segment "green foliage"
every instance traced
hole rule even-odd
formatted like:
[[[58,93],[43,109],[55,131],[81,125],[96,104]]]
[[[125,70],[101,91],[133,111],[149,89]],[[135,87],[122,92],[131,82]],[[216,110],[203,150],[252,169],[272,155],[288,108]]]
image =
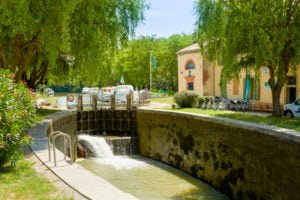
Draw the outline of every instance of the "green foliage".
[[[71,48],[76,60],[76,65],[75,74],[80,76],[80,82],[90,85],[94,85],[96,83],[101,86],[108,85],[115,85],[111,79],[113,71],[111,66],[114,59],[114,55],[118,47],[126,43],[129,36],[133,34],[134,30],[140,21],[143,20],[143,12],[147,6],[145,5],[144,0],[131,0],[127,1],[121,0],[84,0],[79,3],[72,14],[72,19],[70,24],[71,28]]]
[[[257,71],[263,66],[269,67],[270,75],[269,83],[273,94],[274,115],[281,115],[279,100],[282,88],[287,79],[287,73],[300,63],[300,1],[264,0],[238,1],[238,0],[229,1],[199,0],[196,8],[196,12],[198,16],[196,36],[201,47],[202,53],[211,60],[217,60],[224,66],[222,77],[229,80],[237,77],[242,70],[247,70]]]
[[[176,52],[192,43],[192,37],[189,35],[180,34],[182,35],[174,35],[167,38],[143,37],[129,41],[128,46],[123,46],[116,56],[113,73],[116,78],[114,82],[118,82],[123,74],[126,83],[131,84],[137,87],[142,88],[149,85],[150,51],[152,55],[155,55],[157,63],[156,69],[152,68],[152,78],[153,88],[160,90],[177,90],[178,78],[178,72],[177,59]]]
[[[20,154],[20,148],[30,142],[30,138],[25,131],[36,122],[37,118],[35,112],[35,105],[29,90],[25,86],[24,84],[15,84],[8,76],[8,72],[6,71],[0,70],[0,136],[0,167],[9,162],[14,164]]]
[[[175,94],[174,99],[175,103],[180,107],[182,108],[189,107],[193,107],[197,104],[198,94],[192,91],[182,91]]]
[[[127,40],[129,36],[133,34],[135,28],[143,18],[143,13],[147,6],[144,0],[130,0],[126,1],[122,0],[63,0],[59,1],[47,0],[1,0],[0,5],[0,67],[8,69],[15,74],[15,79],[18,81],[25,80],[30,87],[35,88],[45,80],[49,83],[64,83],[69,82],[76,83],[95,84],[104,82],[102,77],[105,77],[111,74],[111,64],[113,60],[113,56],[116,49]]]

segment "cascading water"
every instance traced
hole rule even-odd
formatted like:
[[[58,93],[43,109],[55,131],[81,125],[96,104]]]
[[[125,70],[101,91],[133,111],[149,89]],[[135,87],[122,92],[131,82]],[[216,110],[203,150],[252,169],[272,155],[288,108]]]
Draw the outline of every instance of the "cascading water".
[[[78,139],[79,143],[85,147],[87,149],[88,153],[87,152],[88,157],[92,157],[95,162],[99,163],[112,166],[117,169],[128,169],[145,166],[146,165],[144,162],[137,160],[131,158],[127,156],[115,156],[112,150],[113,143],[111,146],[107,143],[106,139],[102,137],[98,137],[87,135],[79,135]],[[112,138],[108,139],[112,141]],[[119,140],[118,138],[115,140]]]
[[[104,138],[97,137],[93,137],[88,135],[79,135],[78,140],[80,143],[84,143],[84,145],[87,149],[91,151],[94,157],[101,158],[111,158],[114,156],[112,150],[111,150],[109,145],[106,142]]]

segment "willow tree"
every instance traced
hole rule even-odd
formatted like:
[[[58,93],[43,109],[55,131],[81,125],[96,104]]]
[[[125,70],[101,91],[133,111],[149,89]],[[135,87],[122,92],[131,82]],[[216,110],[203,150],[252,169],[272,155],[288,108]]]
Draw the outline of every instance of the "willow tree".
[[[199,0],[196,7],[196,11],[198,18],[196,35],[203,52],[210,60],[218,60],[224,67],[224,72],[228,78],[233,78],[243,70],[257,70],[263,67],[267,67],[270,72],[269,84],[272,92],[273,115],[281,117],[280,97],[283,87],[287,80],[287,75],[289,71],[294,69],[299,64],[300,58],[300,0],[254,0],[248,1],[228,0]]]
[[[35,87],[45,79],[56,81],[67,81],[70,76],[74,79],[79,80],[97,81],[101,75],[109,74],[109,69],[112,55],[115,49],[126,40],[143,18],[143,12],[146,7],[144,0],[74,0],[63,0],[59,1],[47,0],[0,0],[0,67],[8,69],[14,74],[17,81],[26,81],[30,87]],[[65,64],[75,60],[72,65]]]

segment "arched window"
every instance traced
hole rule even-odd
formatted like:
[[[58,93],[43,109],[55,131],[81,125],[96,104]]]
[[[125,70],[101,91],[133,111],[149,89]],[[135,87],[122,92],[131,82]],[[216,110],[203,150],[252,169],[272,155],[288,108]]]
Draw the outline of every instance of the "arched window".
[[[194,62],[190,61],[189,61],[186,66],[187,71],[188,70],[195,69],[195,65]]]

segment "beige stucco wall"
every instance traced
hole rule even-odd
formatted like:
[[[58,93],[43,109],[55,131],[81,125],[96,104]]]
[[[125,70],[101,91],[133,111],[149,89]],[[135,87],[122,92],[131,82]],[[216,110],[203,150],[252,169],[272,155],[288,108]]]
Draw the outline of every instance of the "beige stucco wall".
[[[199,52],[193,52],[189,53],[183,54],[178,54],[178,90],[180,91],[187,90],[187,86],[186,82],[185,77],[187,77],[189,72],[185,68],[189,61],[193,61],[195,65],[195,69],[191,70],[191,76],[195,76],[194,83],[194,91],[198,94],[202,96],[203,94],[203,82],[202,84],[203,75],[202,71],[203,67],[203,63],[201,55]]]
[[[260,87],[260,102],[271,103],[272,103],[272,96],[271,89],[267,89],[265,86],[265,83],[268,82],[269,77],[269,73],[267,72],[262,68],[260,72],[261,72]],[[298,99],[300,96],[300,67],[299,65],[296,71],[296,72],[291,71],[290,70],[289,75],[296,75],[296,94]],[[287,88],[285,85],[282,90],[282,91],[280,99],[281,104],[286,104],[287,102]]]
[[[271,104],[272,100],[272,96],[271,89],[265,87],[265,83],[267,83],[269,79],[269,73],[267,72],[262,68],[260,71],[260,76],[261,74],[260,81],[260,101],[263,102],[270,102]]]
[[[193,61],[195,65],[195,69],[191,70],[191,76],[195,76],[194,81],[194,91],[201,96],[221,96],[220,80],[222,68],[223,67],[219,66],[215,67],[213,63],[210,63],[204,60],[201,55],[199,50],[194,50],[196,51],[180,53],[178,55],[178,87],[179,91],[187,90],[187,83],[185,77],[189,76],[189,70],[186,70],[185,68],[189,61]],[[260,74],[260,97],[257,102],[272,104],[272,96],[271,89],[265,85],[269,79],[269,72],[262,68],[261,67]],[[244,83],[246,72],[242,71],[239,78],[239,94],[233,94],[233,86],[232,81],[228,83],[227,88],[227,98],[231,99],[242,100],[244,93]],[[300,65],[299,65],[296,73],[297,83],[296,81],[297,90],[296,94],[298,99],[300,96]],[[285,85],[282,91],[280,100],[281,104],[287,103],[287,89]],[[203,82],[204,74],[208,74],[208,78],[205,85]],[[291,76],[294,72],[290,72]],[[254,77],[254,73],[250,75]]]
[[[203,70],[208,72],[208,79],[206,83],[206,84],[203,85],[204,95],[205,96],[219,96],[221,95],[220,84],[220,77],[222,69],[222,67],[214,65],[214,64],[207,61],[204,61]]]
[[[179,81],[178,85],[179,91],[187,90],[187,83],[185,77],[189,76],[189,70],[186,70],[185,68],[189,61],[193,61],[195,65],[195,69],[191,70],[191,76],[195,76],[194,83],[194,91],[201,96],[220,96],[221,94],[220,85],[219,87],[220,81],[220,77],[222,69],[222,67],[220,66],[216,66],[211,63],[204,61],[199,51],[195,51],[197,52],[191,52],[182,54],[178,54],[178,81]],[[203,84],[203,70],[207,70],[208,74],[208,79],[206,83],[207,84]]]
[[[265,83],[268,83],[269,77],[269,72],[267,71],[263,68],[261,68],[260,73],[260,98],[258,101],[262,103],[267,103],[271,104],[272,102],[272,95],[271,90],[270,88],[265,86]],[[232,80],[227,86],[227,98],[231,99],[235,99],[239,100],[243,99],[244,89],[244,80],[246,75],[246,71],[242,71],[239,78],[240,83],[239,86],[239,94],[234,96],[233,91],[233,87]],[[300,69],[298,69],[296,73],[297,79],[297,97],[300,97]],[[284,87],[281,94],[280,100],[281,104],[285,104],[286,102],[286,87]],[[250,75],[254,77],[254,73]]]
[[[243,80],[245,79],[246,73],[247,72],[243,71],[240,73],[239,82],[239,92],[238,94],[234,94],[233,91],[233,81],[230,81],[227,85],[227,98],[232,99],[238,100],[242,100],[243,99],[244,87],[244,82]]]

